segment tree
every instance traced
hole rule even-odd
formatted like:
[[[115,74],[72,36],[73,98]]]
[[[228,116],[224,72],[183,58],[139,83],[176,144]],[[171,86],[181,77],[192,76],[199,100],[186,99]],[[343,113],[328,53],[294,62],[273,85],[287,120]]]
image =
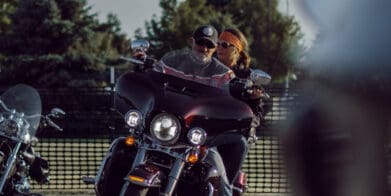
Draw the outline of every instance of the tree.
[[[151,53],[159,57],[160,57],[167,52],[174,49],[179,49],[189,45],[188,40],[191,37],[192,33],[197,26],[208,24],[218,26],[218,24],[224,24],[221,26],[231,26],[232,24],[230,20],[220,21],[220,13],[216,12],[212,6],[207,4],[206,0],[200,0],[184,1],[178,4],[176,0],[161,0],[160,5],[163,11],[161,18],[159,19],[155,17],[151,21],[146,23],[146,28],[147,38],[153,47],[151,49]],[[142,38],[142,36],[136,32],[136,38]]]
[[[10,16],[13,20],[11,33],[5,34],[0,34],[0,41],[5,44],[0,45],[0,52],[7,58],[0,60],[1,66],[7,68],[7,76],[4,82],[11,81],[15,81],[33,84],[44,87],[47,86],[78,86],[82,85],[94,86],[98,85],[96,82],[97,78],[88,82],[74,82],[77,81],[88,81],[78,77],[82,72],[86,78],[87,74],[102,72],[106,67],[106,63],[119,64],[114,58],[128,50],[129,46],[128,40],[125,35],[120,34],[120,22],[114,14],[108,15],[108,22],[100,24],[96,18],[96,14],[89,14],[90,9],[87,5],[85,0],[30,0],[28,1],[19,1],[14,12]]]
[[[285,77],[293,72],[294,60],[304,52],[304,48],[299,42],[302,35],[298,23],[294,21],[294,17],[284,16],[277,10],[278,0],[237,0],[233,1],[223,0],[186,0],[179,3],[175,0],[161,0],[160,5],[163,11],[160,19],[154,18],[145,24],[147,34],[146,38],[150,40],[152,45],[151,52],[158,57],[171,50],[181,48],[187,45],[186,38],[190,37],[194,29],[198,26],[205,24],[212,24],[220,31],[227,27],[235,27],[242,31],[246,36],[250,45],[250,54],[253,58],[253,66],[263,69],[272,75],[274,79],[278,80]],[[140,34],[135,38],[142,38]]]
[[[250,50],[250,54],[253,58],[255,65],[260,68],[271,74],[274,78],[278,80],[290,74],[293,68],[295,58],[293,57],[304,51],[296,49],[303,49],[298,42],[302,35],[301,34],[299,25],[295,22],[293,17],[285,16],[280,13],[277,8],[278,4],[278,0],[237,0],[239,1],[234,1],[227,5],[226,12],[233,14],[233,19],[238,25],[240,29],[244,32],[251,43]],[[293,48],[297,50],[296,52],[291,51]]]
[[[6,33],[9,31],[9,27],[12,22],[9,16],[9,15],[13,13],[17,4],[17,0],[2,0],[2,3],[0,7],[0,33]]]

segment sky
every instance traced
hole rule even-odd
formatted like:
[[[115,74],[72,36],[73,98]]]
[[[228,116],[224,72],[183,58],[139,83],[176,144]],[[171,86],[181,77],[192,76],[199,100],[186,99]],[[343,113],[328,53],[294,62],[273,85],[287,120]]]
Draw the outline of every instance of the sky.
[[[153,15],[156,14],[159,18],[161,11],[159,4],[160,0],[88,0],[88,4],[92,6],[92,11],[98,13],[98,17],[100,21],[106,21],[106,17],[108,13],[112,13],[116,14],[121,23],[121,27],[122,31],[132,38],[134,35],[134,31],[138,28],[144,28],[144,23],[151,20]]]
[[[88,0],[88,4],[92,6],[92,11],[98,13],[99,20],[106,21],[106,17],[109,12],[113,13],[117,15],[121,23],[121,28],[123,32],[127,34],[131,38],[133,38],[134,32],[137,28],[144,28],[144,23],[151,20],[154,14],[159,18],[161,14],[161,9],[159,5],[160,0],[92,0]],[[309,16],[304,14],[306,13],[302,11],[300,4],[301,0],[280,0],[279,8],[284,14],[294,15],[294,16],[301,26],[302,30],[305,35],[303,42],[308,48],[314,39],[315,38],[316,30],[315,26],[308,20]]]
[[[302,0],[280,0],[280,3],[278,7],[280,11],[284,14],[288,15],[292,15],[299,24],[304,35],[303,42],[306,47],[309,48],[311,47],[313,42],[315,38],[318,33],[318,26],[311,15],[309,13],[305,6],[305,2]]]

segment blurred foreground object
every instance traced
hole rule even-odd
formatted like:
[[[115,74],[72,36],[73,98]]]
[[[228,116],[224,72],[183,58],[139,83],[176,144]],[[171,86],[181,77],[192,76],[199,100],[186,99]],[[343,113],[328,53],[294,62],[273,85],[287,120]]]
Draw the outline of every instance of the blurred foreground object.
[[[299,86],[303,91],[299,99],[300,105],[294,105],[293,112],[282,136],[283,143],[286,150],[286,162],[288,170],[289,182],[292,187],[293,195],[308,196],[381,196],[390,195],[387,177],[389,170],[387,156],[389,150],[390,118],[390,90],[391,57],[389,53],[391,46],[391,26],[389,20],[391,14],[388,10],[391,6],[391,1],[383,0],[370,1],[366,0],[349,0],[341,2],[336,0],[324,1],[318,1],[302,0],[301,4],[319,27],[319,36],[308,57],[304,64],[305,71],[308,75]]]

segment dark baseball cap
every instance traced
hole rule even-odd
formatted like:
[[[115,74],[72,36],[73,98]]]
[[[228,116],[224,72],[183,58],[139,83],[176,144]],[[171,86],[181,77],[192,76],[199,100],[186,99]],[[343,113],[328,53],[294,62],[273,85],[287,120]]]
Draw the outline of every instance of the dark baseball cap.
[[[202,26],[196,29],[193,34],[193,39],[194,37],[195,41],[206,40],[210,41],[212,44],[216,46],[217,44],[218,39],[218,35],[217,31],[214,27],[209,25],[204,25],[206,26]]]

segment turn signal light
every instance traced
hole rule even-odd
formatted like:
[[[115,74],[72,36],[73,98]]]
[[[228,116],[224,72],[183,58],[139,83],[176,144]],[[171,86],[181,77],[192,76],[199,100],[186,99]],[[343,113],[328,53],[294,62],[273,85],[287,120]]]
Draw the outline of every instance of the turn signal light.
[[[136,141],[134,137],[130,136],[129,136],[127,137],[126,137],[125,141],[125,145],[129,146],[133,146],[135,144],[135,140]]]
[[[187,159],[189,163],[194,164],[198,161],[198,154],[194,153],[191,153],[188,158],[189,159]]]
[[[128,179],[132,181],[140,183],[144,183],[145,179],[141,177],[131,175],[127,177],[129,178]]]

